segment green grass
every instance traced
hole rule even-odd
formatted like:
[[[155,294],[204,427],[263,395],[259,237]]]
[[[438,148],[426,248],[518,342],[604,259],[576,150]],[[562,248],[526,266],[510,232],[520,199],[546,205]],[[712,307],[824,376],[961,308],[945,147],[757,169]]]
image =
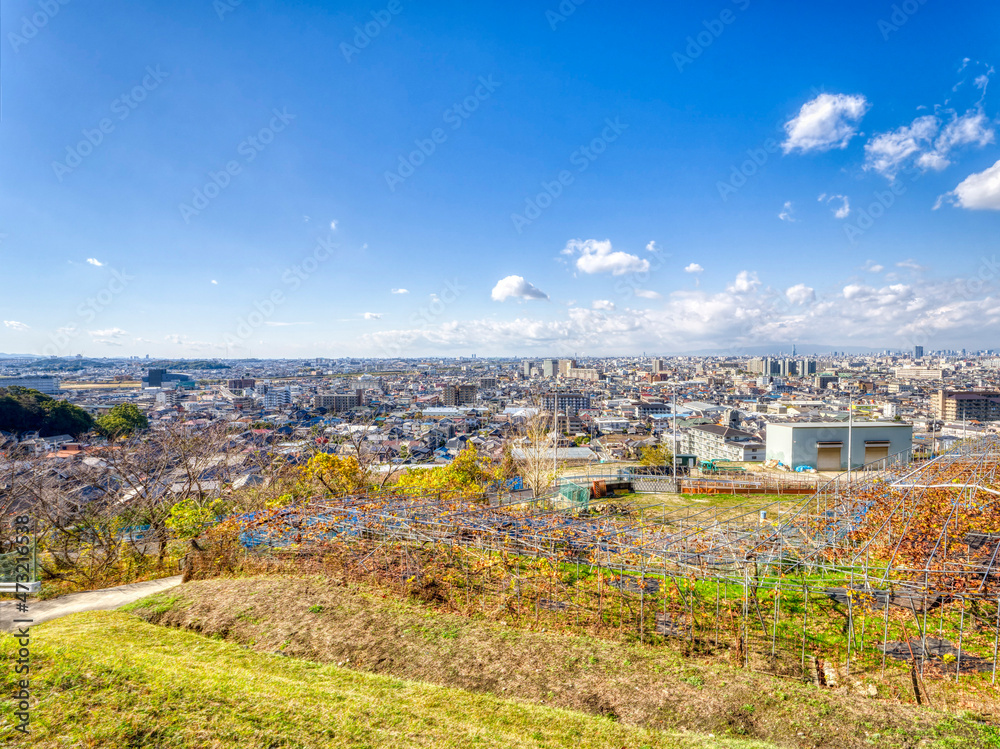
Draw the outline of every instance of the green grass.
[[[132,603],[122,606],[120,610],[129,611],[144,610],[150,613],[161,614],[178,607],[182,600],[181,596],[172,591],[166,591],[168,592],[156,593]]]
[[[158,627],[121,612],[96,612],[67,617],[32,630],[32,735],[24,740],[13,731],[13,701],[0,702],[0,742],[5,745],[115,747],[481,747],[725,747],[748,749],[768,746],[758,742],[716,739],[692,734],[677,735],[620,724],[609,719],[453,689],[261,653],[185,631]],[[7,695],[14,691],[13,660],[18,649],[14,638],[4,634],[0,639],[0,686]]]

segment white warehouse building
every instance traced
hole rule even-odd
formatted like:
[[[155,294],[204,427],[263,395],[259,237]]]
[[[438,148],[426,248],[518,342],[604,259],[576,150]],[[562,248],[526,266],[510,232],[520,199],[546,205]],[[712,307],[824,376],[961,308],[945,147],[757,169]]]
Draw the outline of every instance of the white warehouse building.
[[[855,422],[851,427],[847,423],[825,422],[794,422],[790,423],[768,423],[766,429],[766,456],[768,460],[776,460],[791,467],[810,466],[822,471],[842,471],[848,469],[848,452],[850,448],[850,465],[852,469],[912,449],[913,425],[905,422]]]

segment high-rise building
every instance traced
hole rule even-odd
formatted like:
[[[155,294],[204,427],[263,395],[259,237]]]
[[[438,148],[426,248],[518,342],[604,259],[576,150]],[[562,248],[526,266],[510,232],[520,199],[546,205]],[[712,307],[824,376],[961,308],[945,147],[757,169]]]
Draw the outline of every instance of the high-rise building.
[[[150,368],[148,371],[148,387],[152,388],[155,387],[161,387],[166,373],[166,369],[158,369]]]
[[[564,377],[568,376],[569,370],[576,367],[576,361],[572,359],[563,359],[559,360],[558,373],[560,377]]]
[[[544,359],[542,362],[542,375],[546,378],[553,378],[559,375],[559,360],[555,359]]]
[[[915,345],[914,348],[914,359],[921,359],[924,355],[924,350],[923,346]]]

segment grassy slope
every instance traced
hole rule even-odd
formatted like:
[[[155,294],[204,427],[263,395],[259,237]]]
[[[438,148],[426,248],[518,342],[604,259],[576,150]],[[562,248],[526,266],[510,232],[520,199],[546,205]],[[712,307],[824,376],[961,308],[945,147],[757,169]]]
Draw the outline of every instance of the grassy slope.
[[[538,703],[617,717],[621,722],[674,731],[681,730],[755,738],[786,746],[832,747],[1000,746],[1000,731],[966,719],[889,700],[875,700],[847,690],[832,691],[731,668],[681,654],[668,648],[646,648],[592,638],[523,630],[437,611],[420,604],[385,598],[370,589],[338,587],[323,579],[254,578],[201,580],[132,605],[135,612],[153,621],[225,637],[265,652],[279,651],[310,660],[349,664],[361,670],[523,699]]]
[[[189,632],[160,628],[120,612],[96,612],[68,617],[33,630],[34,696],[32,736],[20,739],[12,732],[13,705],[5,698],[0,709],[0,745],[119,747],[454,747],[700,747],[704,746],[763,747],[755,742],[718,742],[693,736],[672,736],[658,731],[623,725],[607,719],[383,676],[251,651]],[[12,657],[17,650],[12,637],[0,637],[0,682],[5,695],[13,691]]]

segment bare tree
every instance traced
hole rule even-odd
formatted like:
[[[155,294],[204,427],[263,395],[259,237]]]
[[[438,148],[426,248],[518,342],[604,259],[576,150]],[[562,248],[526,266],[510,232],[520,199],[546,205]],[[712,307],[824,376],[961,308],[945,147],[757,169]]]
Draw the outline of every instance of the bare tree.
[[[550,420],[546,412],[539,410],[524,418],[516,427],[512,441],[514,458],[526,484],[532,489],[536,497],[545,493],[552,485],[555,479],[555,474],[550,446],[554,441],[550,432]]]

